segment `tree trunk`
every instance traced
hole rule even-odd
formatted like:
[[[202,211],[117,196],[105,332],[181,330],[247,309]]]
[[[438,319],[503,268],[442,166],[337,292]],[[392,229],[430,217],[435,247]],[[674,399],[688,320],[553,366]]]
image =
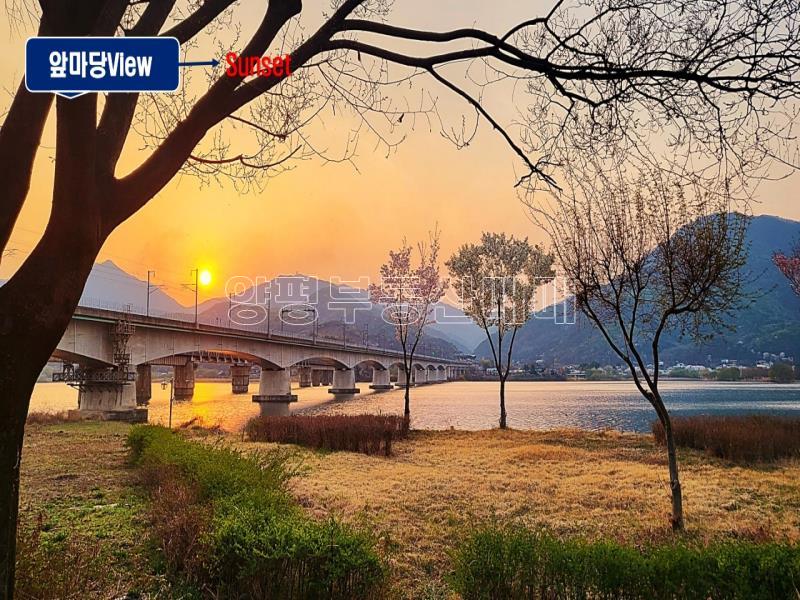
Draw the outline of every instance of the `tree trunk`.
[[[25,423],[30,396],[38,373],[32,376],[31,369],[27,372],[20,372],[11,365],[3,363],[0,367],[0,387],[3,391],[0,413],[2,420],[0,431],[0,586],[0,600],[13,599],[15,566],[15,554],[19,493],[19,479]],[[7,348],[2,348],[1,352],[5,355]]]
[[[655,410],[660,422],[664,428],[666,445],[667,446],[672,508],[671,522],[673,531],[682,531],[684,527],[684,521],[682,501],[682,491],[680,483],[676,449],[670,415],[664,404],[657,387],[652,385],[648,393],[643,392]]]
[[[0,433],[0,469],[2,473],[0,480],[0,586],[0,599],[4,600],[13,598],[14,585],[17,514],[19,498],[19,468],[21,456],[24,424],[19,422],[19,416],[15,416],[15,421],[11,423],[5,422]]]
[[[95,197],[93,152],[94,144],[93,128],[96,117],[96,97],[91,95],[69,101],[59,99],[57,127],[56,162],[51,219],[41,239],[22,266],[0,289],[0,600],[13,598],[15,549],[19,491],[19,473],[25,423],[32,391],[39,374],[59,342],[77,305],[97,254],[105,238]]]
[[[78,301],[93,260],[87,256],[71,258],[72,265],[61,263],[64,278],[53,283],[51,292],[54,296],[42,304],[41,287],[37,281],[31,281],[32,270],[41,265],[38,259],[44,255],[39,246],[31,260],[14,277],[0,289],[0,600],[13,599],[15,550],[19,494],[19,477],[25,426],[31,395],[38,376],[60,340]],[[52,273],[45,270],[34,276],[45,282]],[[73,278],[71,271],[76,267],[79,272]],[[49,265],[58,264],[53,259]]]
[[[505,378],[501,377],[500,380],[500,419],[499,423],[500,429],[507,429],[507,416],[505,404]]]
[[[65,254],[60,242],[72,235],[70,230],[57,235],[47,234],[26,263],[0,290],[0,600],[13,599],[15,551],[19,493],[19,475],[25,424],[32,392],[37,379],[63,334],[76,307],[97,250],[85,251],[82,256]],[[59,264],[55,257],[71,256]],[[61,269],[60,273],[52,271],[56,264]]]
[[[672,514],[671,521],[673,530],[681,532],[684,528],[684,522],[682,500],[682,491],[679,476],[676,449],[673,433],[671,426],[671,421],[668,414],[662,420],[665,432],[665,436],[668,454],[668,458],[672,506]]]
[[[404,390],[404,418],[410,422],[410,388],[411,384],[410,379],[410,373],[407,373],[405,385]]]

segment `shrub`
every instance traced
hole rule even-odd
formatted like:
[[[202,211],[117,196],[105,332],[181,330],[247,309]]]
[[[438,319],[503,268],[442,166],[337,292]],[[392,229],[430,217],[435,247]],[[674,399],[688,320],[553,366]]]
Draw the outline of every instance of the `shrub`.
[[[796,418],[755,415],[746,416],[712,416],[678,417],[671,420],[676,445],[703,450],[712,456],[737,461],[769,461],[784,457],[800,456],[800,419]],[[652,424],[653,435],[658,443],[665,444],[664,428],[658,420]]]
[[[29,425],[51,425],[72,422],[76,422],[82,420],[76,411],[63,411],[54,413],[34,411],[28,414],[26,422]]]
[[[250,441],[289,443],[315,448],[333,450],[341,450],[373,454],[383,453],[386,457],[391,455],[393,441],[407,436],[409,428],[407,419],[399,416],[367,415],[333,415],[321,416],[255,417],[248,422],[245,428],[245,434]]]
[[[707,546],[694,546],[678,543],[639,549],[608,541],[559,540],[544,532],[525,529],[485,527],[470,532],[454,553],[454,570],[450,580],[464,599],[538,599],[581,600],[593,598],[639,600],[650,599],[771,600],[796,598],[800,581],[800,551],[797,547],[774,543],[758,545],[752,542],[722,542]]]
[[[790,383],[794,381],[794,368],[791,364],[783,363],[775,363],[769,370],[769,377],[771,381],[779,383]]]
[[[102,554],[97,542],[74,533],[68,535],[58,532],[48,532],[43,514],[32,520],[29,515],[21,514],[17,531],[15,595],[19,599],[54,600],[75,600],[106,595],[112,583],[111,574],[107,567],[107,557]]]
[[[185,440],[181,436],[161,427],[139,426],[131,430],[128,441],[132,461],[142,468],[145,484],[151,491],[154,501],[164,500],[165,504],[155,509],[154,528],[168,568],[220,598],[362,598],[375,596],[383,583],[385,570],[371,536],[331,520],[317,522],[306,516],[286,492],[285,483],[293,472],[287,452],[276,452],[247,456],[223,446],[212,447]],[[164,482],[170,482],[172,489],[164,491]],[[187,543],[194,549],[187,552]]]
[[[716,379],[720,381],[739,381],[741,378],[741,370],[737,367],[725,367],[716,369],[715,374]]]

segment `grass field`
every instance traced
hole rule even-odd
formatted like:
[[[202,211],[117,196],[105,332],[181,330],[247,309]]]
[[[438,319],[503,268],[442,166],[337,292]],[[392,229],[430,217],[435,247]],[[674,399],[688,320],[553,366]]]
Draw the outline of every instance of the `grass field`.
[[[478,432],[412,432],[408,439],[395,443],[392,458],[343,452],[333,453],[296,449],[305,469],[289,485],[301,504],[315,516],[334,514],[371,526],[380,536],[391,565],[395,594],[401,597],[448,597],[445,577],[450,568],[448,553],[465,525],[490,519],[511,519],[530,525],[543,525],[559,536],[607,537],[632,543],[670,538],[668,483],[663,451],[649,436],[619,433],[494,431]],[[123,442],[127,427],[119,424],[72,423],[30,426],[23,460],[22,505],[27,516],[43,512],[54,530],[75,530],[95,539],[108,552],[114,590],[163,590],[163,582],[148,564],[147,527],[142,497],[136,492],[134,475],[126,466]],[[728,537],[800,540],[800,461],[793,459],[766,465],[736,465],[690,450],[680,451],[688,536],[704,540]],[[245,450],[273,447],[269,444],[242,442],[240,437],[229,436],[228,441]],[[217,436],[197,431],[187,433],[210,441]]]

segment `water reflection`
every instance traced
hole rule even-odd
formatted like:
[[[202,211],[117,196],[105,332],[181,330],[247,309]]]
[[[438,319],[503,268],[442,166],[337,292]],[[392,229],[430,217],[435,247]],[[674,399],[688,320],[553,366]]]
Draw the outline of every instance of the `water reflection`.
[[[510,427],[524,429],[549,429],[567,427],[594,429],[610,428],[641,432],[648,431],[654,416],[652,409],[629,382],[510,382],[507,386],[506,402]],[[666,402],[674,415],[707,414],[734,414],[754,412],[800,416],[800,384],[724,384],[700,382],[663,382],[663,389]],[[498,384],[490,382],[451,382],[412,389],[413,426],[427,429],[486,429],[498,425]],[[250,417],[258,414],[259,408],[248,395],[232,395],[230,382],[197,382],[193,400],[174,403],[173,424],[179,424],[199,416],[207,425],[219,425],[228,431],[239,431]],[[294,389],[300,400],[292,406],[293,412],[312,414],[402,413],[403,395],[401,390],[379,393],[368,391],[368,383],[359,383],[362,394],[346,401],[334,402],[325,387]],[[66,385],[58,383],[43,383],[36,386],[30,410],[53,412],[77,407],[77,393]],[[159,382],[153,382],[149,416],[151,422],[167,424],[169,410],[169,389],[162,390]],[[251,394],[257,390],[257,382],[251,382]]]

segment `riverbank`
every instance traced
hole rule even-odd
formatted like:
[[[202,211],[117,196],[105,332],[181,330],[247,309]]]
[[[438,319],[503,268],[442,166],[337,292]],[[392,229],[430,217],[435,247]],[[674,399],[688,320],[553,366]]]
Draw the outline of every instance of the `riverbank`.
[[[368,526],[378,535],[391,567],[395,593],[402,597],[447,597],[445,577],[450,568],[449,551],[467,525],[492,519],[511,520],[533,526],[544,526],[559,536],[605,537],[632,543],[670,539],[667,478],[662,450],[646,435],[576,431],[529,432],[496,430],[479,432],[413,432],[408,440],[396,443],[392,458],[346,453],[322,453],[291,447],[304,468],[289,484],[292,492],[309,513],[321,518],[331,513]],[[124,440],[129,427],[118,423],[72,423],[29,426],[22,468],[22,507],[28,523],[41,513],[47,521],[46,535],[70,535],[75,532],[96,543],[109,575],[104,579],[105,597],[130,590],[161,591],[166,584],[153,561],[153,550],[147,542],[147,510],[133,472],[127,467]],[[800,540],[800,460],[781,461],[770,465],[736,466],[693,451],[681,451],[688,537],[703,540],[731,538]],[[243,443],[240,436],[223,434],[225,441],[248,452],[273,448],[278,445]],[[210,442],[219,438],[199,429],[183,434]]]

